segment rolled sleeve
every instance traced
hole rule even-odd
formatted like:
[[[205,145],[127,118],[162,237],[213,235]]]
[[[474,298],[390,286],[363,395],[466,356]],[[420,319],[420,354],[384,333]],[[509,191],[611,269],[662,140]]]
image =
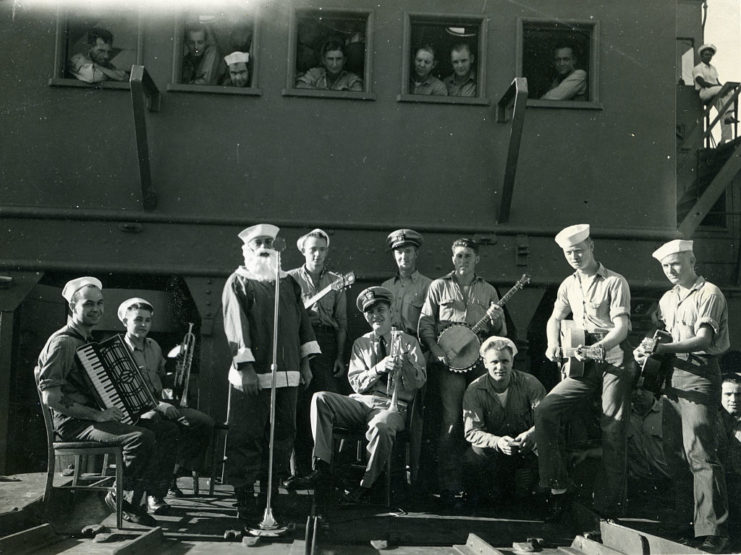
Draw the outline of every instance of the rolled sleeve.
[[[67,375],[68,371],[74,364],[75,349],[61,338],[57,338],[49,345],[48,354],[44,361],[43,365],[39,367],[37,379],[38,383],[38,387],[40,391],[56,387],[61,387],[67,384]]]
[[[720,333],[720,322],[723,317],[726,305],[725,299],[721,296],[714,294],[704,295],[698,307],[698,317],[694,327],[694,332],[696,336],[700,328],[703,324],[710,325],[716,335]]]
[[[611,289],[610,302],[610,317],[613,321],[617,316],[624,315],[630,316],[630,290],[627,281],[621,276],[615,279],[615,283]]]
[[[463,404],[464,438],[474,447],[487,448],[496,448],[497,442],[500,437],[486,431],[485,432],[484,409],[479,400],[476,389],[469,388],[464,395]]]
[[[554,303],[554,308],[553,312],[556,317],[563,319],[567,317],[571,311],[571,309],[567,293],[567,284],[565,279],[560,285],[557,293],[557,297]]]

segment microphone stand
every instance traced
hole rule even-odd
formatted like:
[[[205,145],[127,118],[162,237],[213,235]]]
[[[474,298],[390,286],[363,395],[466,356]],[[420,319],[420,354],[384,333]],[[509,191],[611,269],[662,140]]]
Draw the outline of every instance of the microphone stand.
[[[277,363],[278,320],[279,306],[279,295],[281,264],[281,252],[285,247],[285,242],[281,239],[275,239],[272,247],[277,260],[275,280],[275,291],[272,350],[271,377],[270,426],[267,495],[267,500],[263,518],[258,528],[249,530],[251,535],[261,537],[279,537],[288,531],[288,527],[280,525],[274,517],[272,510],[272,493],[274,446]]]

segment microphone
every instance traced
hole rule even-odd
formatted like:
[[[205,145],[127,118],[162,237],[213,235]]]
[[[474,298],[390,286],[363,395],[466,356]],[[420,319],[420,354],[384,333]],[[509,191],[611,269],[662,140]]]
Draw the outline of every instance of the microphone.
[[[284,238],[280,237],[276,237],[273,242],[271,248],[274,251],[279,252],[279,253],[284,251],[286,247],[286,243]]]

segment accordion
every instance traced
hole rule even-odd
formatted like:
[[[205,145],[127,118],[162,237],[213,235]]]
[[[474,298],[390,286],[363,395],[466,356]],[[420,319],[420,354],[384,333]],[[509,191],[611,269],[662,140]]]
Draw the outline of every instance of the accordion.
[[[158,403],[152,392],[147,379],[137,365],[120,334],[98,343],[89,343],[77,348],[76,356],[100,406],[104,409],[118,407],[123,413],[122,423],[133,425],[142,414],[156,408]]]

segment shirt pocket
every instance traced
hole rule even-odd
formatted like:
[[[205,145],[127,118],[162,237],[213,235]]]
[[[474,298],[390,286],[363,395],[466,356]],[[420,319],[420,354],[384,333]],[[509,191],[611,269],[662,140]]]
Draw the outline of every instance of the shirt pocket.
[[[453,297],[445,297],[440,300],[440,309],[439,320],[453,320],[465,313],[465,309],[461,301]]]
[[[602,318],[609,317],[609,299],[604,299],[598,302],[594,301],[587,301],[585,304],[587,315]]]

